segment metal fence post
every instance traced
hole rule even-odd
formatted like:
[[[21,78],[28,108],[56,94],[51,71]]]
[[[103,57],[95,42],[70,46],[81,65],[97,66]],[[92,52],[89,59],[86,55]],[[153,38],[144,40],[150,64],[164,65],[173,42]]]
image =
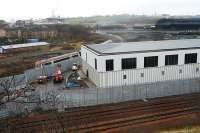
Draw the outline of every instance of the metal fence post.
[[[112,103],[111,94],[111,86],[109,89],[109,95],[110,103]]]
[[[122,84],[122,101],[124,101],[124,88]]]
[[[86,107],[86,104],[85,101],[86,103],[85,98],[85,89],[83,92],[83,102]]]
[[[97,104],[99,104],[98,100],[98,88],[96,88],[97,90],[96,92]]]
[[[147,88],[148,90],[147,84],[145,87],[145,91],[146,95],[145,93],[145,98],[149,97],[148,96],[148,93]]]

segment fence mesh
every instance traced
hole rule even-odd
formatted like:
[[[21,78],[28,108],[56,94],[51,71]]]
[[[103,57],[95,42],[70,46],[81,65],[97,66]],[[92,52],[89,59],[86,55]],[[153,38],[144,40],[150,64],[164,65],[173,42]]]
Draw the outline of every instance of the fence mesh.
[[[125,86],[109,88],[89,88],[82,90],[71,91],[66,93],[60,93],[60,100],[59,100],[62,104],[64,108],[72,107],[87,106],[96,105],[100,104],[115,103],[133,100],[138,100],[152,98],[167,96],[179,95],[184,94],[192,93],[196,93],[200,92],[200,78],[195,78],[197,79],[189,79],[170,81],[165,81],[161,82],[138,85],[129,86]]]
[[[192,93],[196,93],[200,92],[200,78],[195,78],[196,77],[188,79],[183,78],[179,78],[179,80],[163,81],[152,83],[140,84],[127,86],[127,85],[117,87],[97,88],[99,87],[93,88],[88,88],[76,90],[75,91],[71,90],[64,90],[60,88],[60,92],[58,89],[54,94],[53,92],[54,96],[51,100],[57,103],[52,104],[58,109],[63,110],[66,108],[73,107],[88,106],[101,104],[114,103],[122,102],[126,101],[135,100],[145,99],[159,97],[177,95]],[[42,69],[36,70],[37,69],[28,70],[23,74],[15,76],[15,85],[22,85],[34,80],[42,73],[44,73],[47,75],[52,75],[56,65],[46,66]],[[78,63],[79,65],[82,60],[78,57],[72,59],[58,63],[62,65],[62,71],[65,72],[70,70],[73,63]],[[38,94],[41,101],[50,93],[40,92]],[[43,104],[41,105],[47,109],[49,108],[48,101],[47,104]],[[13,77],[7,77],[5,78],[1,78],[0,80],[8,79]],[[51,88],[51,90],[55,90],[55,88]]]

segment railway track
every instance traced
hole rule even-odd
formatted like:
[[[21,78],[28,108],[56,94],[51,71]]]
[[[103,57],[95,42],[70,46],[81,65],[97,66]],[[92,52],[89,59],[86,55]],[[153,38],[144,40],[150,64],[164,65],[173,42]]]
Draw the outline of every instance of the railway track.
[[[125,129],[136,126],[142,124],[162,121],[167,119],[171,119],[191,114],[199,113],[200,108],[199,107],[200,103],[198,101],[200,98],[200,94],[192,94],[188,95],[178,96],[162,98],[157,98],[153,99],[148,102],[143,102],[139,101],[135,102],[126,102],[117,104],[103,105],[91,107],[83,108],[75,108],[62,113],[43,115],[27,118],[16,120],[18,119],[11,120],[8,125],[10,132],[23,133],[42,133],[46,132],[50,133],[65,132],[63,131],[72,132],[78,132],[82,133],[91,132],[111,132],[120,131],[121,129]]]
[[[107,121],[104,123],[98,124],[94,124],[88,127],[80,128],[79,128],[75,131],[80,132],[107,132],[105,131],[110,132],[114,130],[118,129],[122,127],[132,126],[133,125],[140,124],[148,122],[157,121],[155,120],[160,120],[168,118],[172,118],[176,116],[176,117],[181,115],[185,115],[189,113],[194,113],[194,108],[187,108],[183,109],[179,109],[171,111],[168,111],[160,113],[155,113],[147,115],[143,115],[139,117],[135,117],[123,118],[112,121]],[[73,132],[73,130],[69,131],[72,132]]]

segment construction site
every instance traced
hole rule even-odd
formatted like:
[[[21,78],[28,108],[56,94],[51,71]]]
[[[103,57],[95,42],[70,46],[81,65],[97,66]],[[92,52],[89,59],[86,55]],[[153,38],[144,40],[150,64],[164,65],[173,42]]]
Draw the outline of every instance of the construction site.
[[[199,117],[199,91],[200,93],[199,66],[197,56],[191,56],[196,59],[191,58],[186,62],[182,64],[150,68],[123,70],[122,78],[126,71],[139,71],[139,76],[143,79],[153,74],[149,71],[156,71],[161,77],[156,76],[155,80],[142,80],[142,84],[138,82],[128,85],[98,87],[96,80],[100,79],[92,76],[101,68],[98,57],[97,64],[95,62],[86,67],[85,63],[90,63],[95,56],[85,55],[84,51],[74,52],[44,59],[34,62],[34,68],[24,71],[24,73],[19,75],[1,78],[1,86],[8,83],[11,85],[3,87],[3,91],[7,89],[9,94],[1,93],[2,103],[5,103],[0,110],[1,118],[1,122],[0,132],[9,132],[30,133],[34,132],[38,133],[53,132],[51,133],[76,132],[134,132],[142,133],[145,132],[159,132],[182,128],[186,126],[197,126],[200,124]],[[113,81],[119,76],[112,71],[112,78],[108,79]],[[106,66],[105,72],[99,72],[105,76],[110,71],[111,67],[108,70]],[[170,71],[176,75],[172,75],[165,80],[165,79]],[[108,41],[100,46],[109,45],[114,45]],[[191,46],[187,47],[187,42],[180,47],[190,48]],[[113,65],[113,70],[116,70],[117,65]],[[181,55],[178,60],[182,60]],[[89,72],[84,71],[87,68]],[[171,41],[166,42],[171,44]],[[199,40],[193,40],[194,42]],[[88,47],[94,47],[92,45]],[[194,50],[193,52],[199,52]]]
[[[28,43],[3,45],[0,48],[0,133],[60,133],[74,132],[87,133],[108,133],[112,132],[121,133],[153,133],[177,130],[187,128],[199,127],[200,121],[200,102],[198,102],[200,97],[200,59],[199,32],[176,31],[145,29],[125,29],[113,30],[112,28],[106,31],[99,28],[98,30],[85,28],[81,26],[57,25],[48,24],[47,28],[35,26],[38,30],[33,26],[32,32],[26,29],[21,30],[20,38],[28,37],[29,35],[33,38],[40,37],[47,42]],[[16,29],[12,29],[12,33],[16,35]],[[38,25],[47,21],[38,21]]]

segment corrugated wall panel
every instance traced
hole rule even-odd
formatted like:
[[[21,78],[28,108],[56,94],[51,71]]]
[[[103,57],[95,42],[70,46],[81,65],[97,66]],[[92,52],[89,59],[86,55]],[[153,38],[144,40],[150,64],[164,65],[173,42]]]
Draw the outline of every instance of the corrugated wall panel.
[[[200,77],[200,72],[199,67],[200,69],[200,64],[187,64],[189,65],[173,66],[158,67],[152,68],[136,69],[119,71],[105,72],[103,72],[99,73],[100,78],[99,87],[110,87],[117,86],[132,85],[137,84],[152,83],[157,82],[174,80],[181,79],[189,79],[196,78]],[[127,79],[123,79],[123,75],[126,75]]]
[[[84,73],[86,74],[87,73],[87,69],[89,74],[89,79],[93,82],[94,82],[96,86],[100,86],[100,82],[98,81],[100,81],[100,77],[98,72],[92,68],[89,64],[82,60],[82,68]]]

